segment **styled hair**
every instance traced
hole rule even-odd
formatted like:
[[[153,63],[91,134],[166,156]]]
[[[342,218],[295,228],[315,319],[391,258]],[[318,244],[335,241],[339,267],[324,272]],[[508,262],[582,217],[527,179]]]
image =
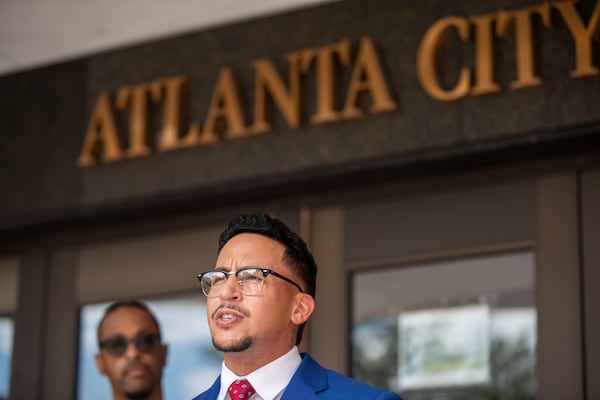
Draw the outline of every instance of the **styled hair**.
[[[117,310],[121,308],[136,308],[145,312],[152,320],[157,329],[158,334],[160,339],[161,335],[160,330],[160,326],[157,319],[146,304],[140,300],[132,299],[125,300],[119,300],[114,302],[107,307],[97,329],[97,338],[100,342],[100,331],[103,324],[108,315]]]
[[[293,270],[300,278],[305,293],[310,294],[314,299],[316,294],[316,284],[317,266],[315,261],[304,240],[281,221],[264,213],[259,212],[252,214],[241,214],[231,220],[226,228],[221,234],[219,238],[218,249],[218,254],[230,239],[239,234],[244,233],[252,233],[261,235],[274,240],[280,243],[286,248],[283,257],[284,261],[290,265]],[[299,327],[296,342],[297,346],[300,343],[305,323]]]

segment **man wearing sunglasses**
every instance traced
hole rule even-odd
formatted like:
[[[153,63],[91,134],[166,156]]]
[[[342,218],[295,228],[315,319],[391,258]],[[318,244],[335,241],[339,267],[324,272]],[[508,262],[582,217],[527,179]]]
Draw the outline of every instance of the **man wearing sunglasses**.
[[[161,385],[162,371],[166,363],[167,346],[161,343],[160,329],[157,320],[145,304],[136,300],[114,302],[108,307],[98,327],[98,339],[100,351],[95,357],[96,366],[101,374],[107,376],[111,384],[113,400],[162,400],[162,390]]]
[[[402,400],[399,395],[370,386],[322,367],[307,354],[300,354],[297,346],[301,341],[304,326],[314,310],[317,266],[304,241],[279,220],[262,213],[234,217],[219,239],[218,254],[215,268],[197,275],[203,292],[207,297],[207,318],[214,346],[224,354],[221,374],[207,391],[197,396],[194,400],[342,400]]]

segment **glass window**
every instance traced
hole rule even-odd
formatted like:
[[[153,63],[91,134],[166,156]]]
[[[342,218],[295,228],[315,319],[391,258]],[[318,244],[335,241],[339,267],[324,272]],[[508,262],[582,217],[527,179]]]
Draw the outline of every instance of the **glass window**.
[[[159,321],[164,342],[169,346],[167,364],[163,372],[163,396],[168,399],[182,399],[191,398],[210,387],[220,372],[222,354],[214,349],[206,319],[205,299],[195,295],[173,298],[166,300],[150,300],[146,302]],[[82,307],[80,317],[80,336],[78,386],[78,400],[103,400],[111,398],[110,385],[107,378],[98,374],[93,357],[98,353],[97,336],[97,327],[105,309],[110,303],[86,305]]]
[[[401,393],[412,400],[448,400],[535,399],[535,383],[536,312],[534,298],[534,256],[529,251],[416,266],[373,271],[357,272],[353,277],[352,373],[357,378]]]
[[[12,349],[13,341],[13,323],[12,319],[4,317],[0,317],[0,399],[8,399],[10,376]]]

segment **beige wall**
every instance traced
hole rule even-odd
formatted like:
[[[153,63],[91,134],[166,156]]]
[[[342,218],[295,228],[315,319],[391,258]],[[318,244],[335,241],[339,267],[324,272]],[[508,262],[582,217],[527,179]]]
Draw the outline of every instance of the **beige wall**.
[[[110,300],[123,297],[136,297],[169,293],[186,290],[200,290],[195,274],[213,268],[217,250],[217,239],[225,223],[214,226],[208,226],[197,229],[155,234],[142,237],[136,237],[99,243],[80,248],[77,253],[78,261],[76,284],[76,296],[78,304]]]

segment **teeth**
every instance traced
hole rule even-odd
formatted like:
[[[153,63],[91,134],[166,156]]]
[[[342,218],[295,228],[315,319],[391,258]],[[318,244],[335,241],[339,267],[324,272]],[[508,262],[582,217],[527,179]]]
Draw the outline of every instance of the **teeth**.
[[[229,320],[233,318],[234,317],[230,314],[224,314],[220,317],[224,320]]]

